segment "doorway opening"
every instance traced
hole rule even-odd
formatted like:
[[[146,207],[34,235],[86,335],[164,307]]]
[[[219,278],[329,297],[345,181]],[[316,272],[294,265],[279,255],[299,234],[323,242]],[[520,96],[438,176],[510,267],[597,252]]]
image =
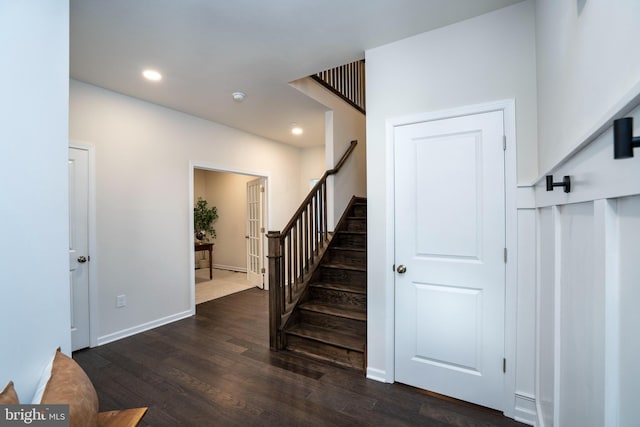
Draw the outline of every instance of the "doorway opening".
[[[215,238],[210,237],[202,241],[198,240],[194,233],[193,271],[194,305],[254,287],[265,289],[265,268],[266,240],[264,236],[266,224],[266,177],[237,172],[210,169],[198,166],[193,168],[193,183],[192,202],[194,206],[198,199],[206,200],[209,207],[216,207],[218,217],[214,222]],[[213,243],[208,248],[201,243]]]

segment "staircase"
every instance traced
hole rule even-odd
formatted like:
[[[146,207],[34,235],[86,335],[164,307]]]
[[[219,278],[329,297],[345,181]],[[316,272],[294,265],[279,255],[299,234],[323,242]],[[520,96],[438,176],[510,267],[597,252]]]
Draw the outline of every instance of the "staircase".
[[[283,329],[284,348],[289,351],[307,357],[345,367],[364,371],[365,365],[366,335],[366,262],[366,199],[354,197],[337,226],[324,254],[312,274],[305,292],[297,304]]]

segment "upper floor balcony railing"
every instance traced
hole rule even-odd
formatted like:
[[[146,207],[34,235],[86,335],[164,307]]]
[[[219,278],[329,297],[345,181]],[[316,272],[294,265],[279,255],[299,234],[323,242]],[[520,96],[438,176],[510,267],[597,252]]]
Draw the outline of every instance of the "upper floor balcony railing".
[[[331,69],[323,71],[311,76],[315,80],[333,92],[362,113],[366,115],[365,106],[366,101],[365,96],[365,62],[363,59]]]

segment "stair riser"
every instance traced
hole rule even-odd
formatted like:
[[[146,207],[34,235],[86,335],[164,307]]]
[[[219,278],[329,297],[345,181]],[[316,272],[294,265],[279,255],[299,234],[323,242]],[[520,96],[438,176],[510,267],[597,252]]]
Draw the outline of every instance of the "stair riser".
[[[366,218],[348,218],[344,226],[343,230],[348,231],[366,231]]]
[[[367,215],[367,205],[365,204],[355,204],[352,208],[350,213],[352,217],[353,216],[366,217]]]
[[[366,295],[360,294],[358,293],[344,292],[336,290],[321,289],[312,287],[310,291],[310,299],[318,302],[350,305],[358,309],[366,309]]]
[[[284,336],[285,348],[293,353],[323,362],[363,371],[365,366],[365,351],[367,329],[365,315],[367,302],[366,289],[367,277],[366,273],[367,261],[366,253],[367,239],[366,235],[367,223],[366,217],[367,211],[366,201],[358,199],[351,207],[334,234],[329,248],[317,269],[311,273],[311,281],[301,305],[295,308]],[[334,285],[343,289],[327,289]],[[347,317],[342,316],[353,316],[357,319]],[[351,350],[343,347],[347,347],[358,350]]]
[[[316,326],[331,328],[342,332],[362,336],[366,336],[366,322],[359,320],[344,318],[326,314],[304,310],[299,310],[299,316],[300,322]]]
[[[332,241],[336,242],[333,244],[340,247],[351,248],[355,248],[366,249],[366,235],[364,234],[338,233],[337,233]]]
[[[360,352],[345,349],[308,339],[292,335],[287,335],[287,349],[294,352],[300,352],[308,357],[315,358],[322,361],[326,361],[347,367],[362,370],[364,365],[364,354]]]
[[[335,250],[329,250],[326,256],[327,262],[331,263],[335,263],[351,265],[360,267],[365,268],[367,264],[366,252],[362,251],[352,250]]]
[[[327,283],[348,284],[355,287],[366,288],[366,272],[362,271],[356,271],[334,268],[322,267],[321,270],[320,280]]]

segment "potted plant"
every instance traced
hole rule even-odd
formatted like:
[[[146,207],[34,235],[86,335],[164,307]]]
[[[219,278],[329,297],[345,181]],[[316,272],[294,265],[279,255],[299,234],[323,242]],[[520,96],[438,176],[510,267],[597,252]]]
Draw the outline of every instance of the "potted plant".
[[[212,224],[218,218],[217,209],[215,206],[210,208],[208,206],[208,202],[200,197],[199,196],[194,208],[194,227],[196,239],[202,242],[207,242],[216,238],[216,232]]]

